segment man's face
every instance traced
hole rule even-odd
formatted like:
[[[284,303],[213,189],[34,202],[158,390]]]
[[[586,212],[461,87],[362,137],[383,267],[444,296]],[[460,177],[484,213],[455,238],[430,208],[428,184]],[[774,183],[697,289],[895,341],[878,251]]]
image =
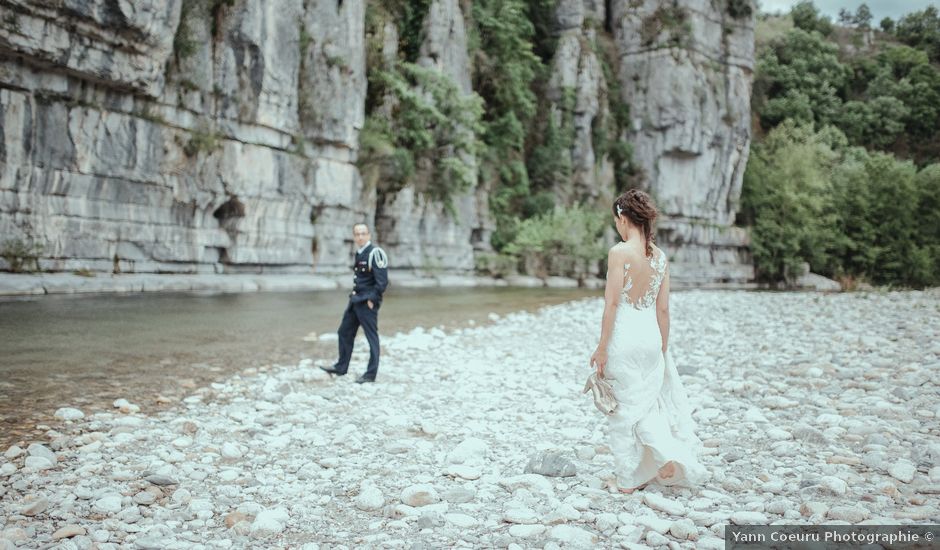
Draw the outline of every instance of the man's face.
[[[357,247],[360,248],[370,241],[371,237],[369,229],[363,225],[355,225],[353,228],[354,241],[355,241]]]

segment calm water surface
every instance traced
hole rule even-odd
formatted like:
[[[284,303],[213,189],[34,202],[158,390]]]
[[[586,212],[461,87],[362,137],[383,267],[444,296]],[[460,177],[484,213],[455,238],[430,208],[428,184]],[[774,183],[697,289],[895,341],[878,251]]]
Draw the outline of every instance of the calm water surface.
[[[44,430],[37,425],[56,426],[52,415],[58,407],[69,406],[82,409],[86,413],[108,408],[115,399],[124,397],[149,412],[171,406],[193,389],[247,368],[275,364],[295,364],[304,357],[335,359],[336,343],[307,342],[305,336],[336,331],[348,296],[342,291],[220,294],[145,294],[78,296],[56,296],[0,301],[0,451],[14,443],[44,440]],[[600,296],[603,291],[578,289],[496,289],[392,289],[386,294],[380,316],[380,334],[389,335],[418,326],[454,328],[473,322],[486,322],[489,314],[528,310],[590,296]],[[366,366],[353,364],[350,370],[357,373]]]

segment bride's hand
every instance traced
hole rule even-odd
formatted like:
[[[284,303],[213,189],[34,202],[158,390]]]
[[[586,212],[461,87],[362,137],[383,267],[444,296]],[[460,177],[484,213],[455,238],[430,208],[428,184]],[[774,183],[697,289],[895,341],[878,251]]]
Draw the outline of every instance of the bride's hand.
[[[597,348],[592,355],[590,361],[590,366],[596,366],[598,375],[602,377],[604,376],[604,370],[608,361],[608,355],[606,350],[599,348]]]

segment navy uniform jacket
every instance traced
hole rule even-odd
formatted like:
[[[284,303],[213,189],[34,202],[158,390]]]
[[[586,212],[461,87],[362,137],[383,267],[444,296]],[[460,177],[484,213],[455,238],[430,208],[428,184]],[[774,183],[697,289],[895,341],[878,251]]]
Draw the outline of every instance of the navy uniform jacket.
[[[376,304],[381,303],[383,294],[388,284],[388,277],[387,273],[388,261],[384,250],[370,243],[363,250],[355,255],[355,262],[353,266],[354,275],[354,289],[350,296],[353,303],[365,302],[369,300]]]

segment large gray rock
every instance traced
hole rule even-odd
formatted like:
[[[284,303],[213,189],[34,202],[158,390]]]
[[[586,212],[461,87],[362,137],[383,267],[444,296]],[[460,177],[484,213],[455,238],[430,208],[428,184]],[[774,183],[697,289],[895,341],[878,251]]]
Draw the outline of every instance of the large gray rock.
[[[551,477],[569,477],[577,475],[577,469],[575,464],[560,453],[548,451],[542,451],[531,456],[529,461],[525,469],[525,473],[533,473]]]

